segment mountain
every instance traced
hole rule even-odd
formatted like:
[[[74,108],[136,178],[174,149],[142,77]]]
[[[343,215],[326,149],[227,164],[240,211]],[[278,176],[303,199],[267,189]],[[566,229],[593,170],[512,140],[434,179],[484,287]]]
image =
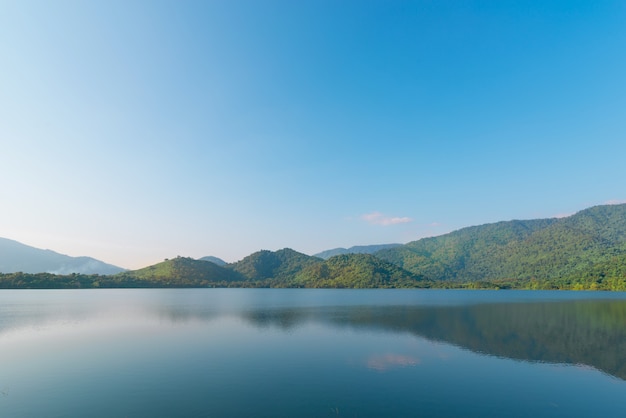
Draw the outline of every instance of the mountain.
[[[219,266],[225,266],[227,263],[223,260],[217,257],[211,256],[206,256],[199,259],[199,260],[212,262],[213,263],[218,265]]]
[[[322,287],[345,288],[402,287],[422,287],[428,285],[421,277],[368,254],[350,254],[335,256],[326,261],[286,248],[274,252],[266,250],[259,251],[248,256],[236,263],[228,264],[222,267],[208,261],[180,257],[138,270],[126,272],[105,278],[98,278],[99,287],[205,287],[210,286],[247,287],[251,286],[264,287]]]
[[[314,256],[325,260],[336,255],[347,254],[373,254],[380,250],[393,248],[403,245],[401,244],[380,244],[378,245],[354,246],[347,249],[345,248],[336,248],[320,252],[321,253],[314,254]]]
[[[270,279],[274,282],[279,283],[287,284],[299,271],[308,266],[321,263],[321,259],[303,254],[288,248],[285,248],[274,252],[266,250],[262,250],[254,253],[235,263],[226,266],[235,271],[243,276],[250,281],[262,281]]]
[[[170,287],[334,287],[357,288],[382,287],[541,288],[626,290],[626,204],[591,207],[565,218],[507,221],[465,228],[438,237],[426,238],[403,245],[388,245],[372,254],[341,254],[325,259],[306,255],[288,248],[273,252],[265,250],[254,253],[235,263],[218,265],[221,260],[210,257],[200,260],[180,257],[138,270],[119,273],[122,269],[85,257],[68,257],[49,250],[41,250],[6,239],[0,240],[0,288]],[[371,250],[377,246],[351,247],[348,251]]]
[[[245,280],[239,273],[219,266],[212,262],[183,257],[176,257],[151,266],[136,270],[124,272],[110,277],[114,284],[116,283],[122,287],[203,287],[215,285],[226,285],[232,282]]]
[[[336,288],[384,288],[407,287],[421,287],[426,284],[422,277],[407,271],[395,265],[369,254],[342,254],[330,258],[320,263],[311,264],[298,273],[293,280],[294,284],[301,287]]]
[[[0,272],[5,273],[23,272],[26,273],[42,273],[67,274],[75,273],[82,274],[116,274],[125,270],[121,268],[89,257],[73,257],[60,254],[50,250],[44,250],[25,245],[16,241],[4,238],[0,238]]]
[[[305,287],[350,288],[399,287],[423,287],[429,285],[421,277],[368,254],[350,254],[335,256],[326,261],[286,248],[274,252],[266,250],[259,251],[248,256],[236,263],[228,264],[223,267],[207,261],[180,257],[138,270],[125,272],[108,278],[98,280],[99,287],[190,287],[225,286],[246,287],[250,286],[269,287]]]
[[[455,281],[473,281],[506,279],[529,280],[533,279],[559,281],[567,284],[582,277],[600,277],[602,273],[626,271],[626,204],[591,207],[569,217],[523,221],[516,220],[466,228],[438,237],[421,239],[395,248],[378,251],[375,255],[417,274],[421,274],[432,280]]]

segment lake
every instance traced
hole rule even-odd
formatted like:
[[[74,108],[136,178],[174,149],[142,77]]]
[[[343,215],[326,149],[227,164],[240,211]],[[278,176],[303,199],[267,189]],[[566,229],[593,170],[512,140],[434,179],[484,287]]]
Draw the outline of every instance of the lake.
[[[0,290],[0,417],[8,417],[396,417],[623,417],[626,412],[626,293],[535,291],[247,289],[246,289],[105,289],[101,290]]]

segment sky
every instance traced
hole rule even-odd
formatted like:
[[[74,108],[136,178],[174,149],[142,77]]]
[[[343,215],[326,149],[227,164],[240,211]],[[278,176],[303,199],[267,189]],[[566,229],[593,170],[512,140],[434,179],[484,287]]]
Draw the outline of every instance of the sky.
[[[282,1],[164,1],[152,0],[62,1],[0,0],[0,236],[73,256],[89,256],[126,268],[139,268],[179,255],[197,258],[211,254],[232,263],[260,249],[275,250],[287,247],[310,254],[337,247],[389,243],[404,243],[474,225],[507,220],[565,216],[591,206],[626,201],[626,2],[618,1]]]

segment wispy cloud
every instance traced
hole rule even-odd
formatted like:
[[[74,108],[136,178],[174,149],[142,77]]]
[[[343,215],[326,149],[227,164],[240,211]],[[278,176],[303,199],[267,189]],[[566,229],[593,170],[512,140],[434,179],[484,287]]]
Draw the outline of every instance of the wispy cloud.
[[[412,219],[408,217],[389,217],[379,212],[373,212],[371,213],[362,215],[361,219],[371,224],[375,225],[379,225],[386,226],[399,224],[412,222]]]
[[[605,202],[606,205],[611,205],[626,204],[626,200],[613,199]]]

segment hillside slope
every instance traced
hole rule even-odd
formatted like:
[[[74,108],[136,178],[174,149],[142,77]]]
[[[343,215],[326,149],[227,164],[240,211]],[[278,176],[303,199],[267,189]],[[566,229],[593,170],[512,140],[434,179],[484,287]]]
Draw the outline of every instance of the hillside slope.
[[[388,288],[421,287],[426,285],[422,277],[407,271],[395,265],[369,254],[345,254],[332,257],[322,263],[317,263],[307,267],[297,274],[293,281],[295,285],[303,287],[332,288]]]
[[[247,281],[262,281],[272,279],[273,282],[288,283],[299,272],[305,267],[322,262],[321,259],[303,254],[288,248],[285,248],[274,252],[266,250],[262,250],[254,253],[235,263],[225,266],[242,275]]]
[[[593,206],[567,218],[502,222],[466,228],[442,236],[418,240],[396,248],[379,251],[375,255],[417,274],[421,274],[432,280],[459,280],[468,281],[502,279],[544,279],[551,280],[575,277],[587,274],[599,265],[604,265],[626,254],[626,205]]]
[[[212,262],[183,257],[177,257],[166,261],[137,270],[121,273],[111,277],[112,281],[126,287],[204,287],[214,285],[227,285],[232,282],[244,280],[242,276],[236,272],[219,266]]]

